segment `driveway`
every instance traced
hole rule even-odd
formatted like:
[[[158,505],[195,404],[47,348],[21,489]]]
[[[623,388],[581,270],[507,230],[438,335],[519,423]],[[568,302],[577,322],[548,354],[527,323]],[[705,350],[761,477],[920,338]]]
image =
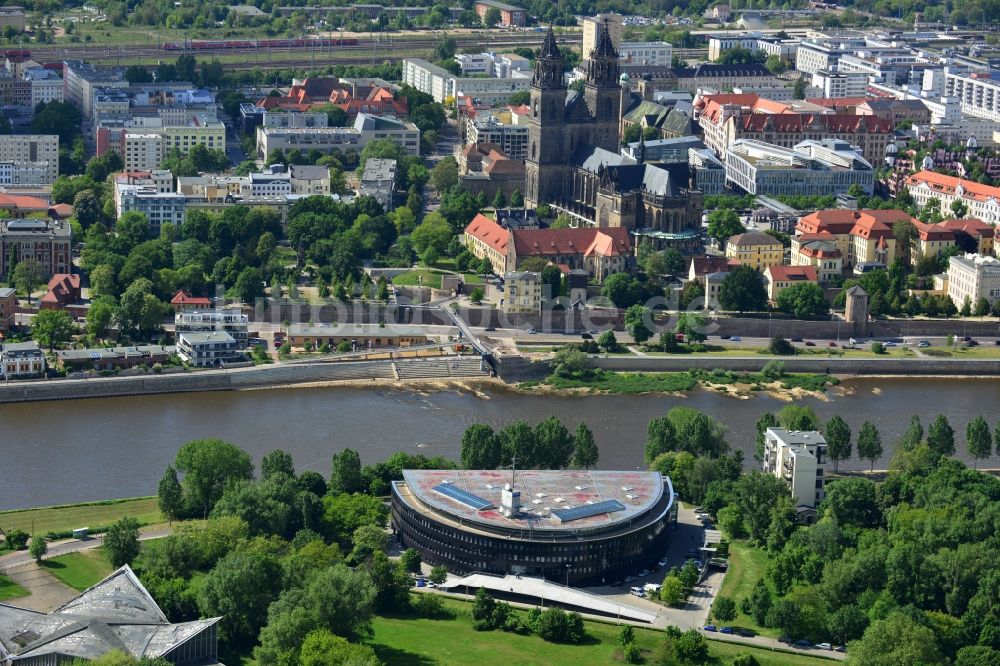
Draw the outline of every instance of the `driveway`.
[[[56,608],[76,597],[79,593],[63,583],[33,561],[28,565],[20,567],[14,571],[9,571],[5,575],[29,592],[28,596],[11,599],[6,602],[14,606],[43,612],[47,612]]]
[[[93,538],[81,539],[71,539],[49,542],[47,553],[43,559],[48,559],[70,553],[93,549],[99,547],[103,544],[103,537],[99,535]],[[26,567],[37,566],[27,550],[7,554],[0,558],[0,572],[13,578],[15,571]],[[172,527],[154,526],[140,529],[140,541],[163,538],[172,534]]]

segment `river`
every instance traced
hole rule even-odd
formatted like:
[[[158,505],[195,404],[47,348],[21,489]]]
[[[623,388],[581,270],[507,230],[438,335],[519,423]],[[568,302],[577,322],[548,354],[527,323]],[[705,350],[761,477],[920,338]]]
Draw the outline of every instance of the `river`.
[[[699,409],[726,423],[730,445],[744,451],[749,465],[754,447],[753,424],[765,410],[777,411],[785,403],[765,394],[742,400],[699,389],[683,397],[644,395],[562,397],[520,394],[498,386],[481,394],[454,390],[426,393],[407,388],[328,387],[188,394],[0,405],[0,510],[155,494],[158,480],[181,444],[196,438],[220,437],[247,449],[257,463],[266,451],[281,448],[293,454],[297,468],[328,472],[331,454],[346,447],[357,449],[365,463],[375,462],[398,450],[457,458],[463,429],[473,422],[484,422],[498,428],[518,418],[534,422],[555,414],[572,430],[580,420],[590,425],[600,449],[602,468],[625,469],[642,465],[646,423],[678,403]],[[896,440],[915,411],[925,413],[924,426],[940,411],[949,416],[962,455],[967,421],[982,413],[994,427],[1000,398],[1000,382],[987,379],[869,378],[848,380],[832,391],[828,400],[804,399],[824,419],[839,412],[857,433],[864,419],[873,421],[882,434],[886,454],[875,466],[886,467]],[[843,468],[865,468],[867,463],[856,459],[842,463]]]

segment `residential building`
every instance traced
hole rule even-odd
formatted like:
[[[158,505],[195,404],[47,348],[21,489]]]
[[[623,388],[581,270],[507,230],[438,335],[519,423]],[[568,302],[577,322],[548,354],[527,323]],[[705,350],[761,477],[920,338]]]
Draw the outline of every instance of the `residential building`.
[[[717,90],[724,90],[738,88],[785,88],[785,81],[777,77],[761,64],[740,64],[734,65],[703,63],[695,67],[681,68],[672,68],[668,71],[657,71],[658,68],[642,66],[655,79],[659,73],[661,80],[668,81],[672,76],[676,81],[676,88],[694,93],[703,88],[713,88]],[[630,66],[624,66],[625,71],[629,71]]]
[[[29,259],[38,261],[46,278],[56,273],[69,273],[72,267],[71,258],[72,232],[69,224],[62,220],[48,220],[27,219],[0,221],[0,275],[8,275],[12,267],[10,264]]]
[[[62,102],[64,93],[64,83],[61,77],[53,70],[43,67],[35,67],[24,70],[23,79],[30,83],[31,95],[30,102],[32,110],[40,104],[56,101]]]
[[[981,184],[977,182],[924,170],[916,173],[906,179],[906,186],[918,206],[923,207],[932,199],[939,201],[942,216],[950,215],[952,203],[960,200],[968,207],[968,216],[995,225],[1000,224],[1000,188]]]
[[[360,196],[371,196],[376,199],[385,211],[393,209],[393,196],[395,191],[397,162],[393,159],[369,158],[366,162],[360,182],[359,192]]]
[[[426,328],[416,325],[345,323],[332,324],[293,324],[287,327],[287,341],[293,347],[301,348],[307,345],[317,348],[325,343],[334,349],[343,342],[350,343],[352,350],[380,348],[398,348],[424,344],[428,342]]]
[[[125,88],[129,85],[124,76],[124,68],[100,67],[76,60],[65,60],[63,64],[64,100],[80,109],[85,120],[93,119],[94,101],[95,95],[100,88]]]
[[[860,72],[848,72],[820,69],[813,73],[811,83],[813,87],[821,90],[823,98],[832,99],[847,98],[865,95],[867,87],[867,76]]]
[[[923,258],[938,258],[946,248],[955,247],[955,232],[944,225],[928,224],[915,220],[914,224],[917,234],[911,247],[910,255],[912,265],[916,266]]]
[[[329,196],[332,190],[329,166],[297,165],[293,164],[289,166],[291,189],[292,194],[309,196],[316,195]]]
[[[531,78],[514,75],[504,78],[482,77],[457,77],[447,70],[420,58],[403,58],[403,82],[421,91],[431,95],[436,102],[443,103],[447,99],[457,100],[460,95],[475,100],[482,104],[489,106],[506,103],[512,93],[528,90]]]
[[[631,240],[627,228],[599,228],[588,227],[557,229],[507,229],[481,214],[477,215],[465,230],[465,246],[478,258],[489,257],[496,273],[502,275],[516,270],[525,259],[532,257],[542,258],[554,264],[565,265],[570,269],[585,269],[591,277],[600,282],[611,274],[630,270],[633,264]]]
[[[730,237],[726,243],[726,257],[735,260],[741,264],[748,265],[758,270],[762,270],[768,266],[783,264],[784,257],[784,247],[780,240],[771,235],[755,231],[749,231]]]
[[[312,77],[301,80],[294,78],[287,96],[267,96],[259,100],[254,111],[254,105],[241,106],[241,116],[244,134],[252,134],[254,127],[263,124],[264,112],[278,109],[296,113],[319,110],[329,103],[346,112],[349,119],[355,118],[358,113],[370,113],[376,115],[404,116],[408,110],[406,99],[401,97],[397,99],[394,93],[395,86],[383,80],[375,78],[354,79],[326,77]]]
[[[765,268],[763,272],[769,300],[776,302],[779,295],[784,289],[799,283],[808,283],[819,284],[817,269],[813,266],[779,265],[770,265]]]
[[[177,335],[177,354],[185,362],[196,367],[211,367],[223,365],[229,362],[239,362],[244,360],[245,356],[239,344],[232,336],[225,332],[182,332]]]
[[[984,72],[960,73],[945,70],[945,96],[959,99],[962,113],[990,120],[995,123],[1000,123],[1000,80],[991,77],[989,73]]]
[[[821,234],[800,234],[791,238],[791,266],[811,266],[816,270],[817,280],[821,285],[833,284],[843,274],[843,255],[828,233]]]
[[[463,76],[474,75],[476,74],[492,76],[494,60],[493,55],[489,53],[463,53],[454,55],[454,59],[459,65]]]
[[[748,139],[739,139],[730,145],[725,155],[726,181],[750,194],[771,196],[780,195],[811,195],[846,194],[852,186],[857,185],[868,195],[872,194],[874,186],[874,169],[847,142],[836,140],[804,141],[789,149]]]
[[[91,370],[100,372],[105,371],[127,370],[136,367],[148,367],[158,363],[166,363],[175,352],[175,348],[171,346],[136,346],[132,347],[118,347],[60,350],[55,351],[56,366],[73,373]]]
[[[290,111],[278,107],[269,111],[265,110],[261,124],[266,127],[285,128],[323,128],[328,127],[328,115],[324,112],[308,112]]]
[[[237,343],[237,349],[246,349],[248,342],[248,316],[238,308],[223,308],[215,310],[186,310],[176,313],[174,318],[175,330],[178,334],[190,332],[224,332],[230,335]]]
[[[837,70],[841,57],[852,53],[867,46],[867,41],[864,37],[859,35],[827,40],[823,39],[804,39],[800,42],[796,51],[795,69],[807,75],[811,75],[820,70]]]
[[[582,25],[582,48],[581,53],[584,60],[589,59],[590,53],[596,49],[600,32],[602,28],[606,29],[612,45],[617,49],[622,44],[623,22],[621,14],[600,14],[596,16],[583,18]]]
[[[474,4],[474,9],[481,19],[485,19],[487,12],[492,8],[499,10],[501,18],[500,25],[511,27],[523,27],[526,23],[526,13],[524,9],[496,0],[476,0]]]
[[[483,143],[496,145],[510,159],[523,161],[527,156],[529,128],[527,123],[517,124],[520,115],[508,111],[501,110],[496,112],[478,113],[466,122],[466,144],[472,144]]]
[[[62,273],[53,275],[49,280],[46,293],[39,301],[39,310],[51,309],[59,310],[78,303],[81,298],[81,280],[79,274],[71,274]]]
[[[276,150],[287,152],[295,149],[305,152],[317,150],[323,153],[329,153],[335,150],[361,152],[369,142],[381,139],[390,139],[409,155],[414,156],[419,155],[420,131],[414,124],[387,117],[379,117],[359,112],[352,127],[316,128],[272,128],[261,126],[256,129],[258,155],[264,157]]]
[[[981,220],[973,218],[947,219],[936,225],[951,231],[955,236],[955,244],[964,252],[985,255],[993,255],[995,247],[995,230],[993,226]]]
[[[913,124],[923,125],[931,122],[932,112],[921,99],[870,99],[857,106],[856,113],[860,115],[870,115],[879,117],[889,120],[894,127],[899,125],[905,121],[909,121]]]
[[[815,520],[815,512],[802,511],[818,507],[825,497],[825,471],[827,452],[826,440],[819,431],[792,431],[780,428],[768,428],[765,432],[765,440],[763,466],[765,472],[785,481],[789,485],[792,498],[800,514],[810,515]]]
[[[734,259],[715,255],[692,256],[689,263],[688,280],[695,280],[714,273],[727,273],[740,264],[740,262]]]
[[[739,48],[755,52],[762,52],[768,56],[773,55],[791,63],[795,62],[799,39],[781,39],[774,37],[765,36],[755,30],[741,33],[716,33],[708,37],[708,61],[718,61],[725,51]]]
[[[618,45],[619,57],[627,63],[655,66],[672,66],[673,45],[666,42],[623,42]]]
[[[132,662],[159,660],[180,666],[222,666],[217,659],[217,627],[220,617],[172,624],[127,564],[51,612],[46,613],[0,603],[0,649],[7,659],[6,664],[29,666],[93,661],[114,650]]]
[[[178,290],[171,299],[171,305],[175,312],[187,312],[201,310],[209,310],[212,306],[212,300],[204,297],[195,297],[185,290]]]
[[[51,183],[49,179],[51,174],[50,164],[47,160],[42,162],[0,162],[0,186],[9,187],[27,187],[41,185],[47,185]]]
[[[891,227],[897,222],[902,221],[914,222],[913,218],[903,211],[895,210],[859,210],[837,209],[817,211],[800,218],[796,228],[796,235],[811,234],[820,234],[831,242],[840,251],[845,269],[852,268],[859,264],[879,263],[889,266],[896,257],[896,241]]]
[[[7,331],[14,325],[16,315],[18,307],[18,301],[15,288],[3,287],[0,290],[0,333]]]
[[[146,216],[153,237],[158,237],[163,224],[172,224],[179,228],[183,224],[186,207],[186,197],[182,194],[169,191],[165,192],[152,184],[131,184],[127,176],[118,176],[114,183],[114,193],[117,219],[127,212],[138,212]]]
[[[26,16],[23,7],[16,6],[0,7],[0,28],[10,26],[18,32],[24,32],[26,25]]]
[[[59,137],[55,135],[0,135],[0,163],[10,162],[15,166],[19,165],[40,167],[44,166],[46,170],[44,179],[30,184],[49,184],[55,181],[59,174]]]
[[[18,343],[6,343],[0,342],[0,377],[6,380],[12,380],[36,378],[40,378],[44,376],[47,366],[45,356],[35,341]],[[0,614],[4,607],[0,604]]]
[[[947,273],[948,294],[958,309],[962,307],[966,299],[974,306],[980,298],[985,298],[991,307],[1000,300],[1000,262],[997,258],[978,255],[970,253],[950,258]]]
[[[541,274],[537,272],[521,271],[507,272],[504,277],[504,294],[502,304],[502,309],[507,312],[514,313],[540,313],[543,303]]]

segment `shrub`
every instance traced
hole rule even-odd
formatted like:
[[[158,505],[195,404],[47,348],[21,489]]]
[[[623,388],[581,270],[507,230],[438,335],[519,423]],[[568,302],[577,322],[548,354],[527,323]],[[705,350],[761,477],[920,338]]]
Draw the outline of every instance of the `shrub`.
[[[876,341],[871,344],[870,347],[871,352],[878,354],[882,354],[886,353],[886,348],[884,344]]]
[[[432,583],[439,584],[445,583],[447,579],[447,568],[442,565],[437,565],[432,568],[429,578]]]
[[[35,559],[36,562],[40,562],[42,558],[47,552],[48,549],[46,540],[42,537],[36,534],[31,540],[29,551],[31,557]]]
[[[448,619],[454,616],[454,613],[444,605],[442,598],[436,594],[425,593],[416,595],[416,599],[412,605],[414,609],[420,616],[433,619]]]
[[[573,644],[581,642],[585,635],[585,630],[581,616],[576,613],[568,613],[559,608],[549,608],[542,612],[538,623],[537,634],[546,641]]]
[[[330,353],[330,346],[329,344],[324,342],[320,345],[318,349],[319,353],[323,354],[327,354]]]
[[[7,547],[11,550],[23,550],[27,545],[29,537],[28,533],[19,529],[13,529],[6,533],[6,541]]]
[[[639,664],[642,660],[642,654],[640,649],[635,642],[631,642],[624,645],[623,650],[623,660],[629,664]]]
[[[768,349],[769,353],[776,355],[794,355],[796,352],[794,346],[787,340],[781,336],[774,336],[771,340]]]

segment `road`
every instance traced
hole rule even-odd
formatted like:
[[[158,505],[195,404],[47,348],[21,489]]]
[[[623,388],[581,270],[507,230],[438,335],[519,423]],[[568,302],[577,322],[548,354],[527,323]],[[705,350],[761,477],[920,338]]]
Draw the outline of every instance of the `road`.
[[[94,549],[103,545],[103,536],[97,536],[85,539],[69,539],[51,542],[49,544],[47,553],[43,559],[49,559],[66,554]],[[8,554],[0,557],[0,573],[5,573],[11,570],[32,564],[34,560],[26,550]],[[166,527],[162,526],[152,526],[140,529],[140,541],[159,539],[170,535],[173,531],[172,527]]]

